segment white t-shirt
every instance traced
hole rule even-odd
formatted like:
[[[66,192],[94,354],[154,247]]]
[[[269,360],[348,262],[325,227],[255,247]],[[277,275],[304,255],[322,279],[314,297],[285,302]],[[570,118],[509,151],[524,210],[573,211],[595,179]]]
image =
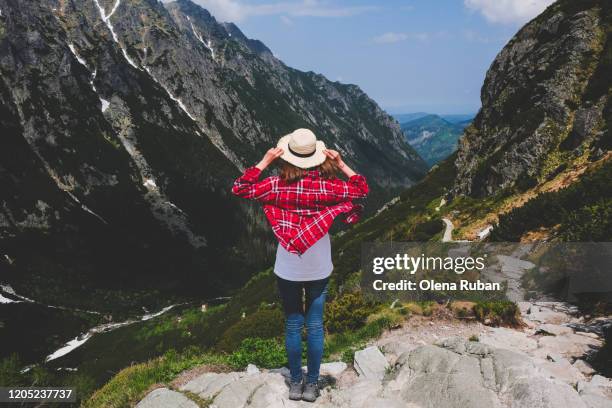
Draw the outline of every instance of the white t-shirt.
[[[320,239],[304,253],[300,256],[289,252],[279,244],[277,250],[276,259],[274,267],[275,274],[284,279],[292,281],[308,281],[324,279],[330,275],[333,269],[331,254],[331,246],[329,234],[326,234]]]

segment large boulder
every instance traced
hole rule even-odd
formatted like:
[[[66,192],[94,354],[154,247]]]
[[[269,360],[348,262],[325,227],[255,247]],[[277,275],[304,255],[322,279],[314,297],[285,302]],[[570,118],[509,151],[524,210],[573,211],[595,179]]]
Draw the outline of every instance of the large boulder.
[[[585,408],[590,406],[573,387],[566,383],[552,378],[549,372],[538,367],[532,358],[524,354],[458,338],[450,338],[433,345],[426,345],[404,354],[399,358],[390,380],[382,392],[382,396],[400,395],[403,401],[423,407],[467,408],[472,407],[504,407],[539,408],[568,407]]]
[[[365,349],[355,352],[354,361],[354,365],[355,369],[359,375],[367,379],[382,380],[388,368],[388,362],[378,347],[372,346]]]
[[[197,404],[182,394],[167,388],[158,388],[150,393],[136,405],[136,408],[166,408],[170,407],[177,408],[198,408]]]

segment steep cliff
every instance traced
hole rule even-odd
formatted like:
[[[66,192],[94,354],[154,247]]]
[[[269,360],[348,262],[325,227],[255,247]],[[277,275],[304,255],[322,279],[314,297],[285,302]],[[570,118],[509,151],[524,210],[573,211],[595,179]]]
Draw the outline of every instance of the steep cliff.
[[[575,160],[590,161],[600,158],[611,146],[612,106],[610,100],[612,80],[612,5],[606,0],[584,0],[580,1],[560,0],[552,5],[542,14],[523,27],[496,57],[488,72],[481,92],[482,108],[460,142],[456,163],[458,174],[453,189],[453,195],[485,196],[513,186],[521,188],[533,186],[551,177]]]
[[[246,275],[266,265],[272,241],[260,213],[228,194],[230,183],[243,167],[252,164],[278,137],[300,126],[313,128],[329,146],[342,150],[347,160],[366,175],[373,187],[371,208],[423,176],[427,166],[404,140],[398,125],[356,86],[330,82],[319,74],[299,72],[282,64],[262,42],[246,38],[234,24],[219,24],[207,11],[186,0],[166,4],[153,0],[52,0],[34,1],[0,0],[0,192],[0,241],[3,278],[43,299],[65,302],[109,303],[109,289],[129,290],[130,296],[118,295],[113,308],[125,302],[138,304],[132,290],[148,286],[157,290],[212,295],[239,285]],[[83,300],[84,289],[91,291]]]

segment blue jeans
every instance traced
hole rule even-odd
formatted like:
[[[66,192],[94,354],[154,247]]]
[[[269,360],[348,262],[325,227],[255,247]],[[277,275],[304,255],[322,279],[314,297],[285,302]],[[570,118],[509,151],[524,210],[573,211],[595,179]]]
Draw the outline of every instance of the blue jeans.
[[[305,323],[307,334],[307,383],[317,383],[319,376],[319,371],[323,353],[324,337],[323,318],[324,306],[329,278],[320,280],[299,282],[286,280],[277,276],[277,282],[285,315],[285,343],[291,377],[292,382],[302,382],[302,331]],[[305,305],[303,301],[303,290],[305,295]]]

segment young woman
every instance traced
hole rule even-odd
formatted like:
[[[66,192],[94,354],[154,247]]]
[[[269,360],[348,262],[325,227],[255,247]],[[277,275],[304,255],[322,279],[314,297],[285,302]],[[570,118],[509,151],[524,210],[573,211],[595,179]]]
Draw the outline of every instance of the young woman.
[[[338,152],[326,149],[323,142],[317,140],[313,132],[307,129],[298,129],[279,140],[277,147],[269,150],[258,164],[245,170],[244,174],[235,181],[232,191],[237,196],[261,202],[266,216],[279,243],[274,267],[285,316],[285,342],[291,376],[289,398],[295,400],[315,401],[319,394],[318,387],[319,372],[323,351],[323,313],[328,281],[333,268],[328,231],[335,217],[345,213],[345,222],[354,223],[358,221],[362,206],[352,203],[352,199],[365,198],[368,193],[368,186],[364,177],[355,173],[342,159]],[[307,375],[304,381],[301,369],[301,341],[304,324],[307,331]],[[279,175],[259,180],[261,172],[278,158],[283,159]],[[343,181],[335,176],[338,169],[348,177],[348,181]]]

